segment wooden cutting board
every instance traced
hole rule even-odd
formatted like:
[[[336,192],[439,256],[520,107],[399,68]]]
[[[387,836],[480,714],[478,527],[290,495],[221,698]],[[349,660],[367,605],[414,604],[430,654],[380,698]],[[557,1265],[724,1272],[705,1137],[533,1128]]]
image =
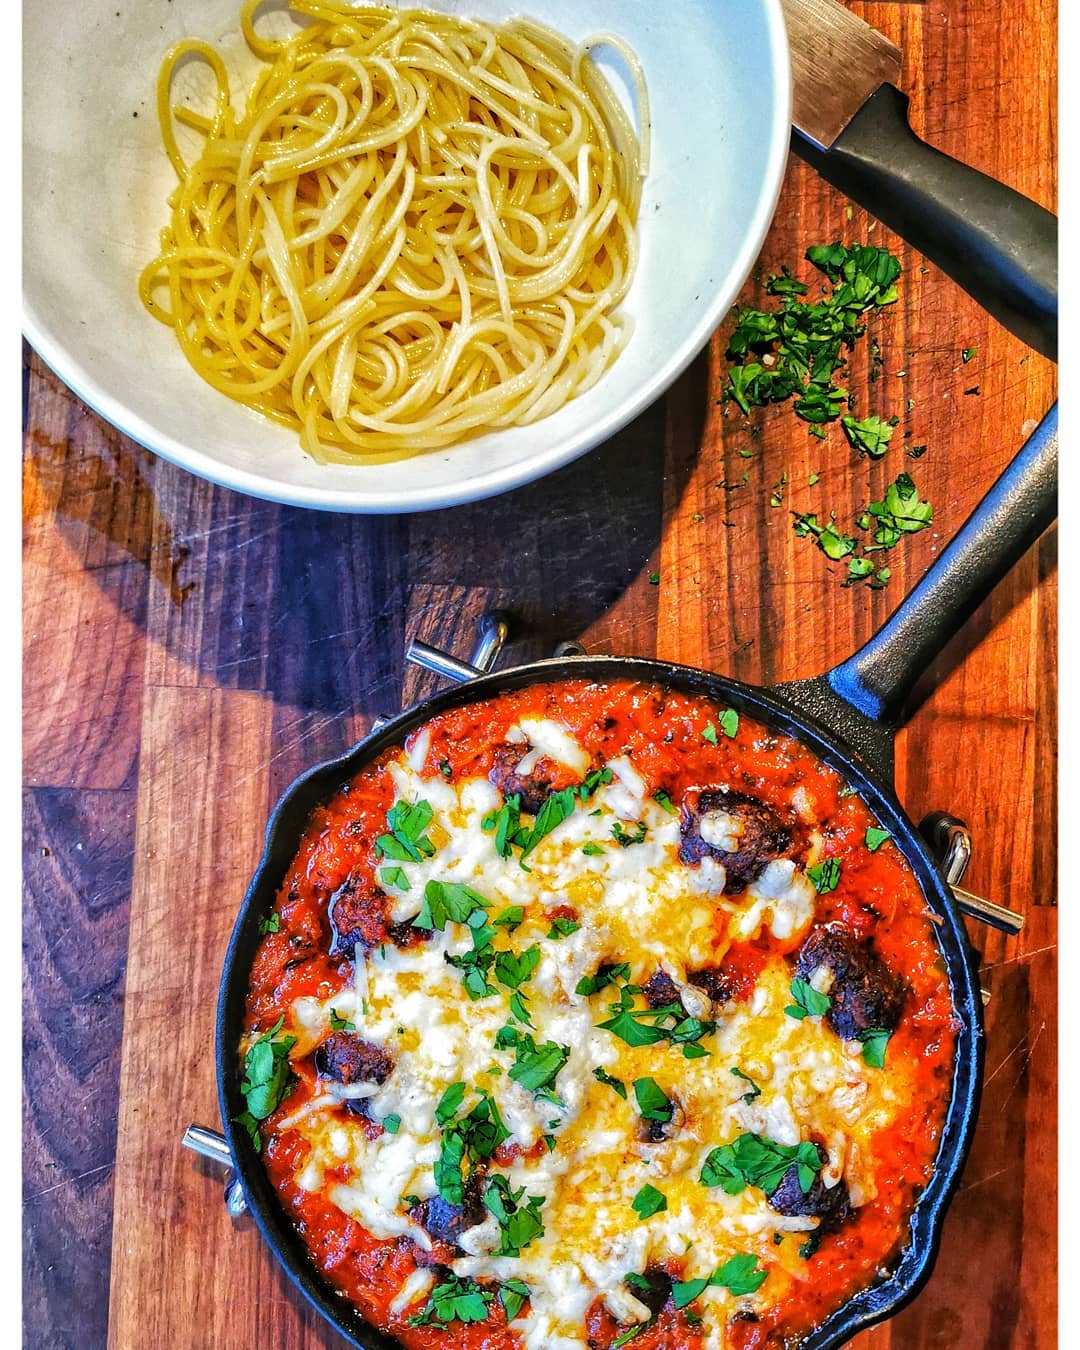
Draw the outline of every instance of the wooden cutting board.
[[[895,449],[881,465],[857,461],[837,431],[820,443],[782,407],[746,419],[721,401],[723,333],[657,406],[604,447],[547,480],[478,506],[387,520],[324,516],[251,500],[188,477],[118,435],[76,400],[36,358],[28,361],[25,495],[26,1201],[25,1316],[30,1347],[195,1350],[341,1346],[278,1273],[250,1222],[234,1228],[223,1210],[220,1176],[178,1146],[189,1121],[216,1125],[212,1025],[223,951],[274,800],[297,772],[356,741],[373,719],[432,687],[402,666],[406,638],[414,633],[466,655],[477,616],[494,603],[517,613],[512,657],[529,658],[577,637],[592,651],[662,656],[760,682],[818,674],[867,638],[933,558],[1054,398],[1055,370],[987,319],[944,277],[795,163],[746,300],[761,299],[763,274],[836,237],[890,245],[904,261],[900,303],[873,325],[885,362],[874,372],[864,343],[848,382],[864,410],[902,413],[897,446],[929,445],[915,464]],[[986,1089],[978,1132],[929,1287],[905,1313],[854,1342],[862,1350],[1051,1347],[1055,1328],[1056,909],[1054,860],[1055,536],[1050,532],[928,673],[928,697],[898,745],[899,792],[914,817],[940,807],[966,818],[976,838],[969,888],[1028,913],[1019,940],[973,928],[989,991]],[[902,45],[919,128],[938,144],[1052,207],[1055,164],[1052,25],[1036,0],[976,8],[931,2],[855,6]],[[841,571],[791,532],[789,509],[852,517],[905,466],[935,507],[935,525],[894,552],[888,590],[841,589]]]

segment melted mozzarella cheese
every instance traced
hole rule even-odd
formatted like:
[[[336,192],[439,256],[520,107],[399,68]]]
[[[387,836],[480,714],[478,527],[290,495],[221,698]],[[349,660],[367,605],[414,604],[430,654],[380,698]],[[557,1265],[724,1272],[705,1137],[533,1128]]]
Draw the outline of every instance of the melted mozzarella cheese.
[[[679,822],[652,800],[629,759],[612,762],[613,777],[530,851],[526,871],[517,852],[502,858],[481,822],[502,800],[486,779],[455,783],[420,776],[423,757],[414,753],[389,765],[398,799],[431,803],[433,857],[399,864],[409,889],[389,888],[397,922],[418,914],[428,881],[464,883],[490,902],[489,921],[510,905],[521,905],[525,919],[515,931],[497,930],[496,950],[538,948],[539,964],[523,988],[535,1040],[570,1048],[555,1085],[558,1102],[543,1099],[510,1078],[515,1052],[495,1043],[500,1028],[513,1023],[507,988],[472,1001],[448,958],[471,950],[471,930],[452,922],[415,947],[377,947],[358,961],[355,985],[326,1002],[297,999],[290,1020],[308,1047],[328,1025],[331,1007],[394,1057],[394,1071],[367,1099],[372,1120],[400,1117],[399,1130],[369,1141],[361,1125],[325,1096],[293,1124],[311,1146],[296,1180],[309,1191],[326,1187],[329,1199],[379,1238],[406,1234],[427,1249],[431,1240],[406,1212],[404,1197],[436,1194],[433,1170],[443,1136],[434,1112],[447,1087],[458,1082],[491,1095],[521,1155],[500,1170],[512,1186],[543,1197],[544,1231],[514,1257],[498,1256],[498,1229],[489,1218],[463,1235],[455,1274],[491,1281],[524,1280],[532,1296],[514,1325],[527,1350],[586,1350],[585,1313],[598,1297],[621,1322],[640,1322],[649,1312],[625,1284],[626,1274],[677,1257],[687,1280],[707,1276],[736,1253],[752,1252],[770,1273],[759,1300],[770,1301],[797,1267],[773,1237],[810,1230],[817,1220],[779,1215],[755,1187],[734,1195],[701,1184],[701,1168],[711,1149],[748,1130],[791,1145],[813,1136],[829,1140],[828,1183],[843,1170],[854,1197],[867,1195],[869,1134],[905,1109],[903,1079],[875,1071],[815,1017],[789,1018],[790,970],[779,956],[767,963],[748,1005],[712,1012],[690,985],[686,997],[718,1021],[703,1058],[685,1059],[676,1045],[631,1046],[599,1026],[617,995],[609,988],[587,997],[576,992],[580,980],[606,963],[628,962],[638,983],[661,967],[681,986],[697,968],[718,966],[731,942],[751,939],[764,928],[789,943],[813,922],[816,892],[802,871],[788,860],[773,861],[742,894],[724,897],[722,866],[686,867],[678,860]],[[632,1090],[624,1098],[594,1076],[598,1068],[626,1085],[651,1076],[678,1108],[680,1127],[669,1140],[646,1141]],[[723,1327],[736,1309],[753,1310],[759,1299],[710,1286],[697,1304],[706,1345],[723,1346]],[[531,747],[583,773],[572,737],[548,719],[522,719],[520,731]],[[395,1299],[395,1311],[420,1306],[430,1287],[428,1272],[418,1272]],[[634,1197],[647,1183],[663,1193],[667,1208],[642,1221],[633,1209]],[[564,938],[550,936],[552,911],[570,906],[581,927]],[[622,846],[613,830],[627,821],[644,823],[645,839]],[[326,1182],[326,1174],[346,1163],[350,1180]],[[755,1081],[758,1096],[729,1071],[735,1066]],[[734,838],[735,826],[717,820],[714,829]],[[553,1135],[553,1152],[539,1141]]]

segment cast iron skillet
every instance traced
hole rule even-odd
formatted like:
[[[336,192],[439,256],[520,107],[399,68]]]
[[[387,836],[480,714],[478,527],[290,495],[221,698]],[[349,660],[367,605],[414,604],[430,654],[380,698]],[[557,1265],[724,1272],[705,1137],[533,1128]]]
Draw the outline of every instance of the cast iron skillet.
[[[459,705],[537,682],[574,678],[647,681],[717,700],[803,742],[854,786],[905,854],[934,913],[940,917],[938,936],[959,1021],[953,1090],[932,1178],[913,1212],[910,1240],[890,1277],[850,1299],[804,1340],[804,1350],[833,1350],[860,1329],[887,1316],[911,1299],[927,1278],[935,1256],[943,1215],[961,1170],[976,1122],[983,1061],[982,1013],[975,958],[959,913],[927,846],[899,804],[892,786],[893,737],[907,696],[934,657],[980,602],[1053,520],[1056,508],[1057,405],[919,584],[874,638],[842,665],[817,678],[762,690],[704,671],[651,660],[598,657],[556,658],[486,675],[440,693],[398,715],[343,756],[312,768],[288,789],[269,820],[264,854],[243,902],[226,955],[217,1018],[217,1066],[220,1108],[234,1163],[247,1203],[272,1251],[302,1292],[359,1350],[395,1350],[397,1343],[375,1330],[321,1279],[282,1209],[244,1130],[232,1122],[244,1110],[238,1049],[251,964],[260,939],[258,923],[269,911],[313,809],[378,755],[434,715]]]

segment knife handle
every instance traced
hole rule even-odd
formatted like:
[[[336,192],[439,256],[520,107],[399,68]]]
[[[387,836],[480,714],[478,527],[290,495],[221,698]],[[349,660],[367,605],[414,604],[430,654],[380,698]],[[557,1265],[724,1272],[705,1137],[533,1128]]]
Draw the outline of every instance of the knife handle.
[[[908,96],[886,83],[871,96],[827,152],[795,130],[791,148],[827,180],[873,214],[940,267],[1007,328],[1045,356],[1057,360],[1057,218],[1042,207],[1008,187],[933,148],[913,133],[908,120]]]

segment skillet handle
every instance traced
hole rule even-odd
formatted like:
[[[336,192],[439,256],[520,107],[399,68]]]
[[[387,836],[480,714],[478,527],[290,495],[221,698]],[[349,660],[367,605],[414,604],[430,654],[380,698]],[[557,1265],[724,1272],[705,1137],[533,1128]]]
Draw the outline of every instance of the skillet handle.
[[[840,697],[876,723],[893,729],[901,722],[904,707],[914,687],[934,659],[992,589],[1021,558],[1057,516],[1058,415],[1056,402],[1022,449],[928,571],[886,623],[857,653],[825,675],[825,682]]]

